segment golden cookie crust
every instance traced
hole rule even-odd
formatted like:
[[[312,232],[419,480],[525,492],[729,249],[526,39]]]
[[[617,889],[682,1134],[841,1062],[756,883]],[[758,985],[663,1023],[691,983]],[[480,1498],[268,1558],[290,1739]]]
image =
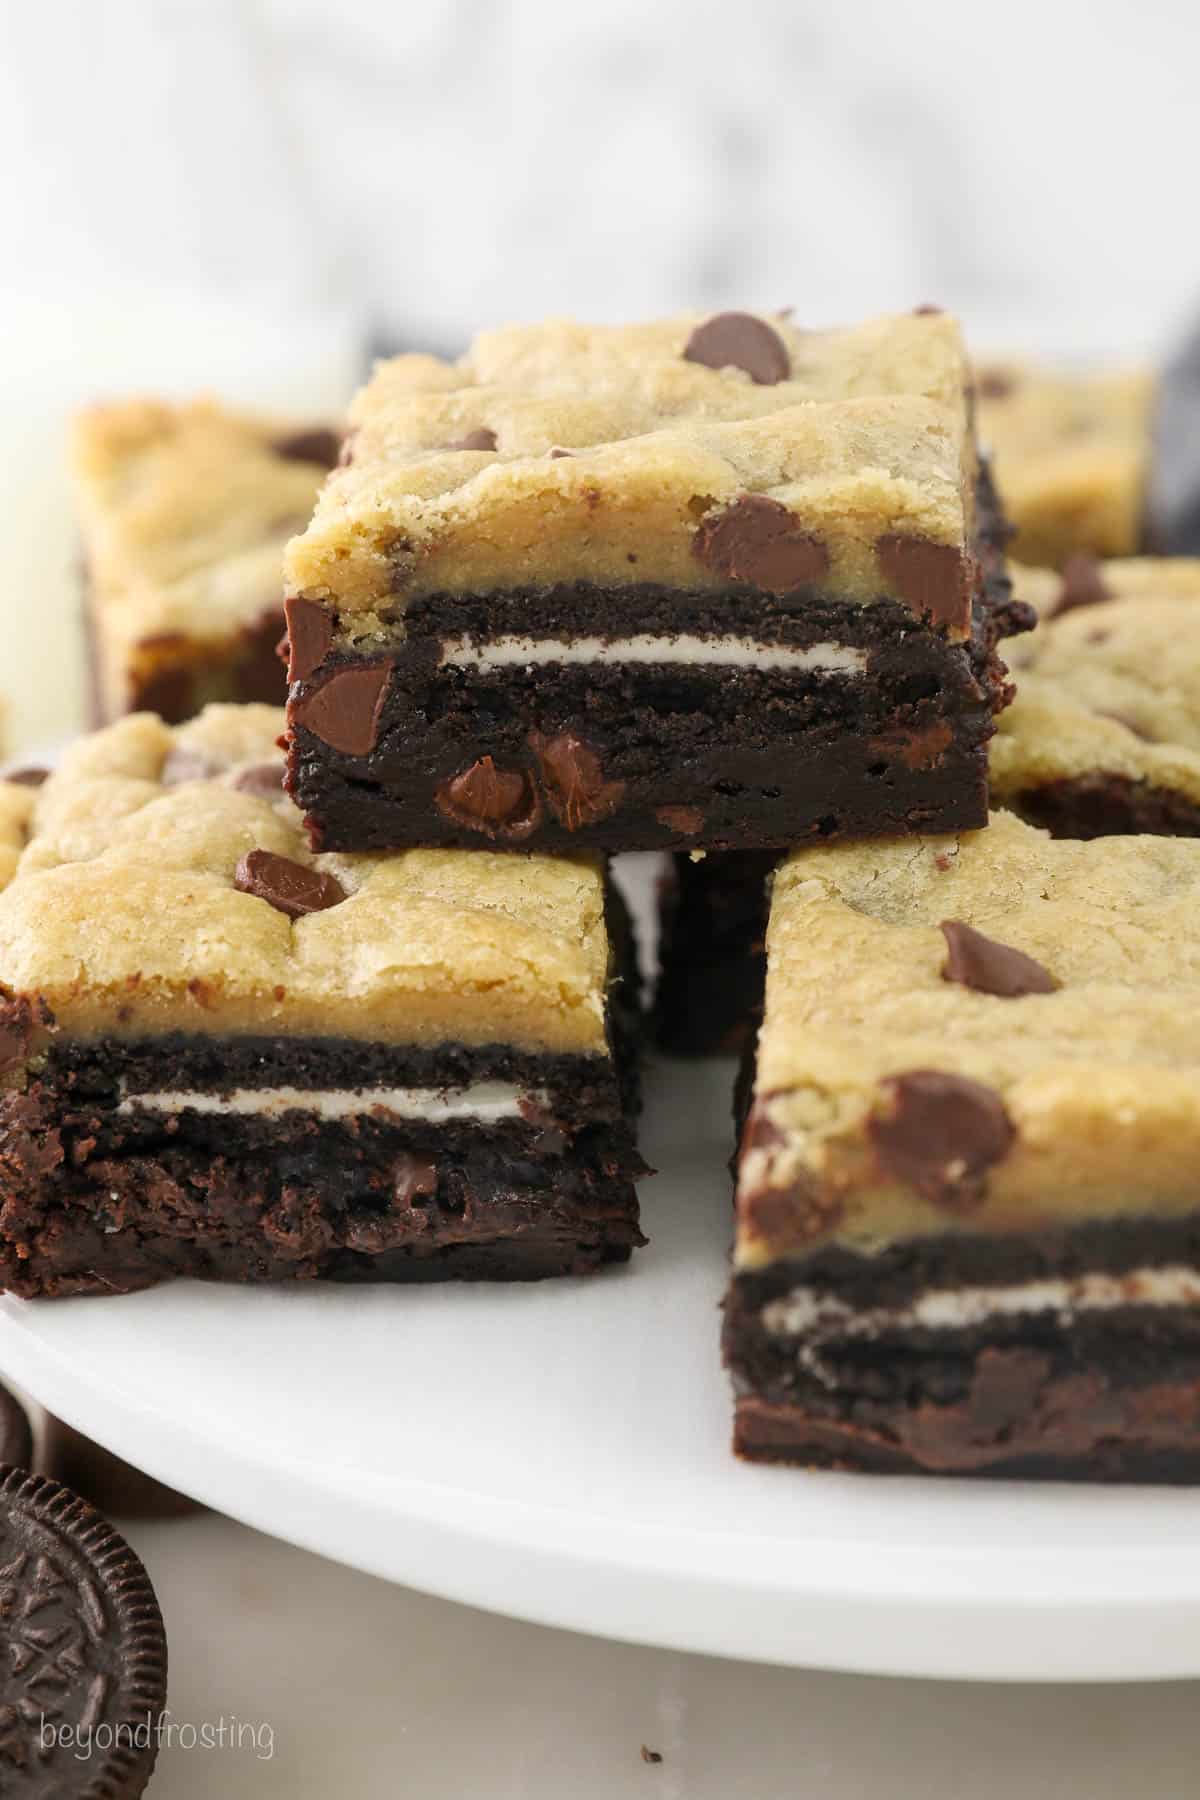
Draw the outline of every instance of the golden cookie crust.
[[[1018,687],[1015,701],[1000,717],[989,755],[993,801],[1008,805],[1038,787],[1103,771],[1200,802],[1200,559],[1142,559],[1107,561],[1095,572],[1111,599],[1055,613],[1064,584],[1053,571],[1012,567],[1016,594],[1039,608],[1037,630],[1005,648]]]
[[[765,1017],[759,1041],[753,1110],[744,1142],[738,1189],[737,1266],[746,1270],[829,1241],[868,1251],[896,1240],[942,1232],[1010,1232],[1129,1213],[1171,1216],[1195,1210],[1200,1148],[1200,840],[1125,836],[1085,842],[1054,839],[1000,812],[985,831],[911,841],[882,841],[796,852],[775,876],[769,929]],[[871,1121],[879,1117],[889,1079],[915,1071],[938,1071],[981,1084],[1002,1104],[1015,1136],[968,1205],[945,1204],[891,1173],[872,1148]],[[942,920],[959,920],[1036,960],[1058,982],[1055,991],[1005,998],[945,980]]]
[[[981,445],[991,452],[1004,509],[1017,530],[1014,553],[1025,562],[1061,566],[1074,551],[1115,558],[1132,556],[1141,545],[1157,383],[1151,370],[1139,367],[1075,372],[1059,371],[1015,359],[986,361],[978,369],[978,420]]]
[[[431,592],[468,593],[574,581],[605,585],[653,582],[695,591],[725,582],[694,554],[697,529],[736,497],[752,493],[778,502],[827,547],[830,567],[822,590],[860,601],[893,592],[875,546],[885,534],[913,535],[965,551],[972,533],[975,450],[967,403],[967,365],[960,329],[948,315],[887,316],[845,331],[808,332],[777,316],[760,316],[784,347],[789,374],[772,385],[758,384],[740,367],[715,368],[685,359],[684,350],[705,315],[685,315],[635,327],[591,326],[562,320],[483,333],[458,363],[407,355],[381,364],[352,407],[349,463],[325,485],[308,529],[287,546],[288,591],[336,608],[342,637],[358,644],[397,635],[407,601]],[[480,431],[494,435],[495,449],[452,448]]]

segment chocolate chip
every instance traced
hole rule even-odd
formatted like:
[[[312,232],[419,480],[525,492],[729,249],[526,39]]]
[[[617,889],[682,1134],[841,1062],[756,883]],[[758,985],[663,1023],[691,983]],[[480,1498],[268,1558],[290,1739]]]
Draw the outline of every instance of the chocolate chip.
[[[937,305],[929,303],[925,303],[914,307],[912,316],[942,316],[944,312],[943,308]]]
[[[1078,552],[1068,558],[1063,568],[1061,584],[1055,600],[1048,612],[1048,617],[1056,617],[1076,608],[1102,603],[1112,599],[1114,595],[1104,582],[1099,561],[1088,553]]]
[[[774,385],[790,376],[790,361],[787,349],[779,335],[766,323],[753,315],[741,312],[726,312],[715,315],[694,329],[683,352],[683,359],[718,370],[730,367],[742,369],[756,385]]]
[[[829,564],[827,548],[816,536],[802,530],[795,518],[781,503],[763,495],[744,495],[702,521],[693,538],[693,555],[705,566],[732,581],[749,584],[771,592],[787,593],[818,582],[826,575]]]
[[[676,835],[685,836],[694,836],[702,829],[704,822],[704,813],[698,806],[685,804],[667,804],[657,808],[655,812],[656,820],[667,830]]]
[[[1017,997],[1055,992],[1060,984],[1044,966],[1022,951],[987,936],[963,921],[943,920],[939,927],[946,940],[948,956],[940,971],[944,980],[960,984],[974,991],[998,997]]]
[[[282,459],[312,463],[329,470],[337,465],[342,447],[341,435],[327,427],[316,426],[296,431],[273,441],[271,447]]]
[[[289,596],[284,604],[288,658],[288,682],[307,680],[323,661],[331,646],[333,637],[333,619],[325,608],[300,596]]]
[[[445,448],[455,451],[465,451],[486,452],[495,451],[497,447],[497,437],[494,431],[486,427],[480,427],[469,432],[462,438],[447,444]]]
[[[663,1761],[662,1753],[652,1749],[642,1743],[640,1749],[641,1759],[648,1764],[661,1764]]]
[[[393,1167],[393,1191],[396,1202],[402,1206],[412,1205],[418,1198],[430,1198],[436,1194],[438,1184],[436,1163],[431,1157],[402,1152],[395,1157]]]
[[[169,752],[160,770],[159,781],[162,786],[171,787],[189,782],[211,780],[221,772],[222,766],[217,760],[198,750],[180,745]]]
[[[5,773],[1,779],[12,784],[34,787],[39,787],[49,778],[50,770],[44,767],[30,765]]]
[[[933,1070],[914,1070],[879,1082],[883,1105],[868,1116],[867,1131],[883,1173],[950,1211],[966,1211],[983,1201],[987,1170],[1008,1155],[1017,1135],[1000,1096],[994,1089],[964,1077]]]
[[[455,823],[492,838],[503,837],[519,840],[530,835],[542,821],[541,803],[528,771],[509,771],[498,768],[490,756],[484,756],[457,774],[442,781],[435,791],[435,802],[441,812]]]
[[[558,447],[552,447],[549,452],[550,459],[561,459],[573,457],[573,451]]]
[[[1017,383],[1015,376],[1002,370],[993,369],[981,371],[978,377],[978,391],[981,397],[989,399],[1002,399],[1007,397],[1016,389]]]
[[[238,890],[263,900],[290,918],[294,918],[333,907],[346,899],[345,891],[335,877],[264,849],[255,849],[242,857],[236,868],[234,884]]]
[[[344,665],[336,669],[317,687],[292,704],[291,717],[293,723],[304,726],[331,747],[347,755],[362,756],[373,750],[377,741],[381,712],[393,664],[389,660]]]
[[[576,732],[566,730],[548,739],[538,732],[530,732],[529,741],[540,763],[547,799],[555,815],[570,832],[609,817],[619,806],[625,791],[624,781],[606,781],[598,753]]]
[[[232,784],[235,790],[276,799],[282,794],[285,771],[285,765],[279,762],[269,762],[249,766],[239,771]]]
[[[969,625],[976,570],[974,560],[953,546],[938,544],[923,538],[891,533],[877,538],[876,549],[881,569],[887,581],[918,616],[929,613],[934,624],[964,629]]]

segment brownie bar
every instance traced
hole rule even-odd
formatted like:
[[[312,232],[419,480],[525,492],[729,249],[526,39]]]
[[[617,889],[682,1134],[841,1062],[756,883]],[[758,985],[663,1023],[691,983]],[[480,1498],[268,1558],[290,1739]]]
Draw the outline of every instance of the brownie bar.
[[[1001,813],[984,833],[803,852],[785,862],[773,880],[766,1001],[739,1154],[735,1266],[725,1310],[724,1348],[735,1386],[735,1449],[748,1458],[877,1471],[1190,1482],[1200,1479],[1200,1106],[1200,1036],[1189,986],[1200,883],[1200,843],[1147,837],[1061,843]]]
[[[549,326],[488,335],[454,368],[405,357],[381,368],[355,405],[346,466],[331,480],[308,531],[289,546],[289,786],[320,849],[385,849],[415,843],[625,849],[767,849],[817,837],[981,824],[986,816],[985,744],[1008,693],[995,642],[1030,621],[1012,599],[1003,567],[1003,527],[971,436],[965,364],[956,326],[942,315],[883,320],[847,333],[804,333],[745,314],[621,329]]]
[[[1015,528],[1014,552],[1025,562],[1061,568],[1075,552],[1110,558],[1133,557],[1148,546],[1147,503],[1157,386],[1153,373],[1143,368],[1100,368],[1073,372],[1007,359],[983,363],[977,377],[980,440],[994,458],[1004,507]]]
[[[175,732],[148,715],[135,716],[75,746],[42,788],[0,788],[25,841],[19,869],[0,897],[0,1285],[23,1296],[125,1291],[174,1275],[255,1282],[294,1279],[418,1281],[455,1277],[535,1279],[624,1261],[641,1241],[634,1181],[645,1170],[635,1144],[637,991],[631,934],[595,860],[429,851],[381,858],[311,858],[297,813],[283,794],[277,709],[213,707]]]
[[[206,400],[180,405],[135,399],[91,408],[76,419],[72,444],[72,467],[83,545],[84,625],[94,726],[133,710],[155,710],[170,724],[189,718],[210,701],[283,702],[287,681],[277,652],[284,629],[281,588],[282,546],[304,524],[321,482],[339,454],[340,436],[328,427],[307,427],[230,410]]]
[[[1075,557],[1061,578],[1044,571],[1017,570],[1018,592],[1037,606],[1043,622],[1013,653],[1018,698],[999,723],[990,758],[993,801],[1059,836],[1089,838],[1125,832],[1200,836],[1200,561],[1140,559],[1104,563]]]

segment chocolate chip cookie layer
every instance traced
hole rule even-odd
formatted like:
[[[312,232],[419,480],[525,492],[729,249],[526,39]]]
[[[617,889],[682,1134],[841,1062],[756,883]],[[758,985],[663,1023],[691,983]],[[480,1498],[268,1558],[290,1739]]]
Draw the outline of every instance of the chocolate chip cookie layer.
[[[249,1281],[320,1277],[344,1280],[541,1277],[623,1260],[640,1240],[634,1179],[643,1170],[634,1145],[633,981],[630,940],[596,859],[432,850],[381,856],[313,856],[282,785],[281,711],[263,706],[214,706],[176,731],[142,713],[74,745],[41,788],[0,785],[0,848],[12,877],[0,897],[0,1285],[23,1295],[126,1291],[174,1274]]]
[[[736,1450],[750,1458],[874,1470],[1138,1480],[1200,1481],[1200,931],[1200,843],[1147,836],[1066,843],[1000,813],[983,833],[799,852],[775,873],[768,935],[766,1001],[738,1161],[736,1254],[725,1320],[725,1354],[736,1384]]]
[[[1013,650],[1018,696],[1001,721],[989,755],[993,801],[1060,836],[1088,838],[1129,832],[1200,836],[1200,560],[1145,558],[1100,563],[1077,555],[1061,576],[1042,570],[1016,570],[1018,592],[1039,608],[1039,628]]]
[[[287,547],[290,671],[288,784],[321,850],[436,844],[606,848],[767,848],[819,837],[981,825],[986,815],[985,746],[1007,691],[996,639],[1028,623],[1003,574],[1003,528],[972,438],[966,362],[957,325],[940,313],[884,318],[848,331],[807,332],[779,318],[726,314],[617,329],[557,322],[484,334],[458,364],[410,355],[382,365],[354,405],[345,461],[323,491],[309,529]]]
[[[277,648],[283,632],[281,566],[283,545],[307,518],[322,479],[339,455],[340,435],[329,428],[234,412],[205,399],[188,404],[135,400],[93,407],[76,418],[72,440],[72,467],[81,532],[94,725],[144,707],[178,723],[212,700],[283,702],[287,686]]]

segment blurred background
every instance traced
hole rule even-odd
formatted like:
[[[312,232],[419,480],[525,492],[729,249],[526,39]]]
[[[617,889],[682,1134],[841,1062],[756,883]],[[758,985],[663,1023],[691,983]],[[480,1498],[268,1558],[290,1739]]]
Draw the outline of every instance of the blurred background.
[[[69,631],[72,546],[58,459],[64,413],[84,399],[135,388],[220,394],[311,413],[340,406],[365,367],[369,344],[458,350],[479,323],[559,311],[620,319],[686,306],[792,306],[814,325],[931,300],[961,312],[975,343],[1074,355],[1163,353],[1200,299],[1200,242],[1189,224],[1200,13],[1190,0],[1011,0],[1003,8],[940,0],[900,8],[891,0],[748,0],[578,5],[556,0],[119,0],[0,0],[6,19],[0,81],[0,220],[6,252],[0,357],[9,424],[0,447],[0,571],[10,659],[34,654],[31,608],[36,604],[39,655],[55,654],[54,704],[15,694],[18,737],[29,743],[78,719],[80,690],[73,657],[44,649],[48,620]]]

